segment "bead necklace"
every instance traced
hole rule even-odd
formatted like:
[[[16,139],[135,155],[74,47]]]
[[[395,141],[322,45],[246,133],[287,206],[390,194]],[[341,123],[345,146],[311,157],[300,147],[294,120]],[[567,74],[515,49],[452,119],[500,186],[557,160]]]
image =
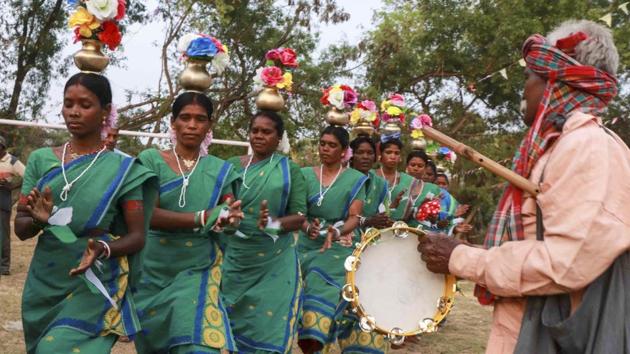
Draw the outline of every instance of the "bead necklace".
[[[63,147],[61,165],[62,175],[65,183],[60,194],[60,198],[62,201],[66,201],[68,196],[69,192],[74,184],[94,165],[96,161],[99,157],[106,149],[105,145],[100,149],[96,155],[87,167],[75,178],[69,183],[66,173],[65,166],[65,159],[68,147],[70,146],[70,142],[66,142]]]
[[[198,154],[196,161],[192,167],[188,175],[185,174],[181,167],[181,166],[178,154],[176,153],[175,146],[173,146],[173,153],[176,159],[177,164],[178,168],[183,180],[182,182],[182,186],[180,190],[180,194],[178,204],[180,208],[185,207],[186,203],[186,191],[189,184],[189,178],[194,172],[198,164],[202,154]],[[192,161],[194,160],[189,160]]]
[[[246,184],[246,176],[249,168],[252,162],[254,155],[252,154],[249,159],[249,161],[246,166],[243,173],[242,186],[247,189],[248,189],[251,187]],[[269,163],[270,162],[272,162],[275,155],[275,153],[274,152],[271,156]]]
[[[340,165],[339,169],[335,177],[328,187],[324,190],[323,189],[323,164],[320,165],[319,186],[319,195],[317,203],[318,208],[321,205],[326,194],[332,187],[338,178],[340,174],[343,169],[343,165]]]

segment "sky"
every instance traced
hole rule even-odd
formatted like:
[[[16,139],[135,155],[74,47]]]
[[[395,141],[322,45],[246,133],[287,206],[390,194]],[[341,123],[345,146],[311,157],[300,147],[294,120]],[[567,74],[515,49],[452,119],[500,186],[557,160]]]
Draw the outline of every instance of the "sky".
[[[112,86],[114,104],[118,102],[125,103],[125,90],[140,91],[157,88],[161,68],[160,59],[160,49],[162,29],[162,24],[156,20],[143,25],[131,26],[123,38],[123,54],[126,59],[124,68],[109,66],[106,74]],[[352,43],[361,39],[363,33],[372,27],[372,20],[374,11],[380,9],[382,5],[380,0],[337,0],[338,5],[344,8],[350,15],[349,21],[340,24],[320,26],[321,35],[319,49],[323,49],[329,45],[344,40]],[[64,83],[67,78],[63,77],[53,82],[48,92],[49,104],[44,110],[42,119],[52,123],[61,123],[60,110]],[[80,43],[68,45],[63,52],[64,57],[69,56],[80,49]],[[156,0],[145,1],[150,14],[156,6]],[[67,36],[70,43],[73,34],[68,30]],[[77,72],[74,67],[69,73]]]

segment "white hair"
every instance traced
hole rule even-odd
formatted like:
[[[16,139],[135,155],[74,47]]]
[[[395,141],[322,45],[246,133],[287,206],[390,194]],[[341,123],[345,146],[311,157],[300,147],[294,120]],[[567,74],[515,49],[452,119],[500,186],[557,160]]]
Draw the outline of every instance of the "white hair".
[[[595,67],[612,75],[616,76],[619,63],[619,55],[616,47],[614,43],[611,31],[605,27],[592,21],[584,20],[567,20],[549,33],[546,37],[550,44],[555,46],[557,41],[578,32],[583,32],[589,37],[577,45],[573,57],[582,64]]]

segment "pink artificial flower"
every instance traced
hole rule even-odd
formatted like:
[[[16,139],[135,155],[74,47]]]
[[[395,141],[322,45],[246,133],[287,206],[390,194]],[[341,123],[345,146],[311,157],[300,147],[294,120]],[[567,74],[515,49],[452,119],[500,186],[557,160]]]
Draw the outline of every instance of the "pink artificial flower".
[[[412,129],[421,129],[425,127],[432,127],[432,119],[429,115],[425,114],[421,114],[412,120],[410,125]]]
[[[281,49],[271,49],[273,50],[269,50],[266,54],[265,57],[267,60],[276,61],[281,61]]]
[[[344,152],[343,156],[342,157],[342,163],[345,164],[351,159],[353,155],[353,151],[352,148],[348,147]]]
[[[344,104],[346,108],[350,108],[357,104],[358,98],[356,92],[350,88],[348,90],[344,90]]]
[[[292,49],[290,48],[281,48],[280,54],[280,58],[279,59],[282,64],[282,65],[293,68],[298,67],[297,56],[296,52]]]
[[[369,100],[364,100],[359,103],[359,106],[365,110],[372,112],[376,112],[377,110],[376,104],[373,101]]]
[[[271,67],[266,67],[262,69],[261,74],[261,79],[265,85],[270,86],[274,86],[284,81],[282,70],[280,68],[273,66],[269,66]]]
[[[405,102],[404,97],[400,94],[395,93],[397,94],[392,94],[389,98],[390,104],[400,107],[404,107],[405,106]]]

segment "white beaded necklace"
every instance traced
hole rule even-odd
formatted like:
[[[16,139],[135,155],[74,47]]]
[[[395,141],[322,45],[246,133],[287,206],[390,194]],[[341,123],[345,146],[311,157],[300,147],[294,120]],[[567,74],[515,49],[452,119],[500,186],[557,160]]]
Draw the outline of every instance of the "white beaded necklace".
[[[61,164],[62,175],[65,183],[60,194],[60,198],[63,202],[67,200],[68,194],[72,187],[74,183],[78,181],[94,164],[101,154],[101,153],[107,149],[104,145],[98,152],[94,158],[91,162],[76,178],[69,182],[66,174],[65,165],[65,158],[67,149],[70,144],[69,142],[66,142],[63,147],[62,155]]]
[[[252,154],[249,159],[249,161],[246,166],[244,170],[243,175],[242,184],[244,188],[248,189],[251,187],[247,185],[245,181],[248,170],[252,162],[254,155]],[[270,161],[268,162],[272,162],[275,155],[275,153],[274,152],[271,156]]]
[[[399,174],[397,170],[395,172],[395,176],[392,187],[390,188],[388,187],[387,191],[389,200],[392,201],[392,193],[399,181]],[[380,172],[384,179],[387,181],[387,178],[383,170],[382,165],[380,168]]]
[[[323,190],[323,164],[320,165],[319,188],[319,195],[317,203],[317,206],[320,207],[326,194],[332,187],[338,178],[340,174],[343,169],[343,165],[340,165],[339,169],[334,179],[333,180],[325,190]]]
[[[199,154],[193,167],[188,175],[185,175],[181,167],[178,155],[175,149],[174,145],[172,150],[174,155],[176,159],[177,165],[183,180],[182,182],[182,186],[180,190],[180,194],[178,204],[180,208],[185,207],[186,203],[186,191],[189,184],[189,178],[194,172],[198,164],[202,154]]]

